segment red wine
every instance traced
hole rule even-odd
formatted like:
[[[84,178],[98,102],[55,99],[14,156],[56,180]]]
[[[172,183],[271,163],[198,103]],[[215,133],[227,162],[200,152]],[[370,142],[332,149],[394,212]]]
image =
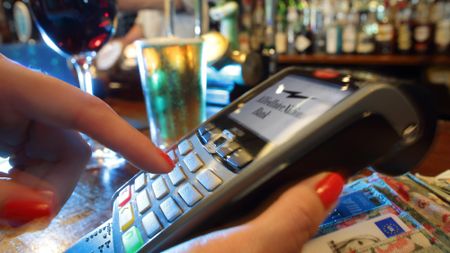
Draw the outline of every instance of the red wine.
[[[40,31],[46,43],[54,49],[59,49],[63,54],[70,55],[75,55],[97,51],[108,41],[114,30],[114,22],[116,14],[115,0],[29,0],[31,9]]]

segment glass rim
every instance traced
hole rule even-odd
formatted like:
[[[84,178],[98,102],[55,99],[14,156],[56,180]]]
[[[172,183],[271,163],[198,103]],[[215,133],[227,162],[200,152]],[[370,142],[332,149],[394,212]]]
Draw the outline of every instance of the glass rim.
[[[134,44],[137,48],[144,48],[158,46],[167,46],[182,45],[195,44],[199,44],[203,43],[204,40],[200,37],[196,38],[191,38],[169,37],[156,37],[158,38],[140,39],[135,41]]]

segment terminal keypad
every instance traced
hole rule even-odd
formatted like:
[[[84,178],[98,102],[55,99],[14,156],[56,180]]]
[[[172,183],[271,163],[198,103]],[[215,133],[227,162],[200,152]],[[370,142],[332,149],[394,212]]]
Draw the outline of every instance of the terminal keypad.
[[[217,154],[223,158],[226,159],[228,155],[240,148],[239,144],[235,142],[229,142],[231,143],[227,143],[217,148]]]
[[[129,185],[122,189],[118,196],[116,202],[117,200],[118,205],[121,207],[127,204],[131,198],[131,192],[130,188],[131,188]]]
[[[184,163],[190,172],[195,172],[203,166],[203,163],[196,153],[189,153],[183,160]]]
[[[121,233],[122,245],[126,252],[137,247],[142,245],[162,231],[167,226],[178,219],[182,214],[195,206],[223,184],[224,180],[209,167],[200,153],[194,149],[193,143],[187,138],[177,146],[167,152],[176,165],[174,169],[167,174],[141,173],[128,185],[121,190],[115,202],[118,214],[117,216]],[[207,126],[204,131],[214,131],[213,135],[221,132],[211,126]],[[228,139],[217,142],[217,147],[221,146],[226,143],[228,143]],[[129,235],[139,235],[138,240],[132,240]],[[197,145],[201,145],[199,141],[200,137]]]
[[[145,187],[147,181],[146,176],[143,172],[142,174],[141,174],[136,178],[134,183],[135,191],[139,191]]]
[[[187,178],[180,165],[176,165],[174,169],[168,174],[170,180],[173,185],[177,186],[181,183]]]
[[[196,179],[198,180],[203,187],[209,191],[213,191],[214,190],[221,184],[222,184],[222,180],[210,170],[205,170],[197,175]]]
[[[149,212],[149,213],[145,215],[142,219],[142,224],[147,236],[151,237],[157,233],[161,230],[162,230],[162,226],[156,215],[155,216],[154,212]]]
[[[187,139],[183,140],[178,146],[178,150],[181,155],[185,155],[191,151],[193,147],[192,146],[191,142]]]
[[[155,236],[180,217],[186,212],[197,205],[225,183],[224,174],[218,173],[217,169],[211,166],[210,161],[221,162],[223,169],[233,173],[248,165],[253,159],[252,155],[240,144],[239,139],[243,135],[233,130],[220,129],[212,124],[207,124],[197,130],[197,134],[184,140],[167,152],[169,156],[176,165],[174,169],[167,174],[141,173],[132,180],[130,185],[125,186],[119,193],[115,203],[117,211],[117,217],[121,233],[122,245],[126,252],[136,249]],[[138,239],[131,239],[130,235],[138,236]],[[204,150],[197,150],[200,146]]]
[[[158,177],[153,183],[152,185],[152,189],[156,199],[161,199],[166,196],[169,192],[169,189],[163,177]]]
[[[181,197],[186,203],[187,205],[191,207],[193,206],[204,197],[202,195],[192,184],[189,183],[187,183],[185,184],[179,188],[178,192]]]
[[[241,130],[234,128],[232,130],[226,129],[221,130],[217,128],[210,128],[214,126],[211,126],[207,128],[201,128],[197,131],[199,137],[202,141],[206,150],[211,154],[215,154],[219,156],[225,164],[231,167],[233,171],[239,170],[246,166],[253,160],[253,156],[243,147],[239,143],[238,136],[243,136],[244,134]]]
[[[147,190],[144,190],[137,194],[136,199],[136,203],[139,213],[141,213],[141,214],[148,210],[151,206],[150,198],[149,198]]]
[[[161,209],[164,215],[167,219],[167,220],[171,222],[175,220],[176,218],[182,214],[182,210],[172,197],[169,197],[163,201],[160,206]]]
[[[227,159],[228,162],[234,167],[238,168],[242,168],[253,160],[253,158],[248,152],[243,149],[239,149],[231,154]]]

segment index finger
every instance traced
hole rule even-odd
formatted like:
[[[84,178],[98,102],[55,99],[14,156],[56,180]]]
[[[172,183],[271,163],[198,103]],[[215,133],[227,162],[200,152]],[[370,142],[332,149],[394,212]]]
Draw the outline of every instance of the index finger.
[[[142,169],[158,173],[171,171],[173,164],[166,154],[154,146],[148,138],[131,126],[111,109],[105,102],[55,78],[28,69],[5,58],[0,55],[0,85],[2,92],[15,112],[22,114],[27,118],[57,127],[74,129],[84,133],[115,151],[120,153],[133,164]]]

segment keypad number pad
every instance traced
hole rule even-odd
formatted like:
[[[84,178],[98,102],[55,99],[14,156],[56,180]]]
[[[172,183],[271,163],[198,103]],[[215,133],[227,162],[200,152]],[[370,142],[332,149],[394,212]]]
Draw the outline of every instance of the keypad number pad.
[[[191,207],[193,206],[203,198],[203,196],[192,184],[188,183],[185,184],[179,188],[178,192],[181,197],[186,204]]]
[[[146,241],[154,237],[191,208],[197,205],[208,196],[208,192],[212,192],[223,184],[223,180],[209,165],[209,160],[203,160],[202,152],[195,150],[196,143],[192,140],[186,139],[167,153],[176,164],[172,171],[165,175],[146,173],[142,173],[135,177],[134,181],[119,192],[117,199],[118,224],[121,232],[122,243],[126,252],[133,252],[143,246]],[[210,142],[214,145],[214,153],[220,155],[224,161],[240,149],[239,144],[235,143],[231,132],[230,135]],[[220,132],[215,133],[220,129],[208,128],[204,131],[221,137]],[[222,153],[216,152],[220,149]]]
[[[169,191],[169,189],[163,177],[159,177],[153,182],[152,187],[153,192],[155,195],[156,199],[161,199],[167,195],[168,195]]]
[[[142,224],[145,231],[148,237],[152,237],[153,236],[157,233],[162,230],[162,227],[157,217],[154,213],[155,212],[151,212],[147,214],[142,218]]]
[[[145,174],[146,173],[142,173],[135,179],[134,184],[135,191],[139,191],[143,189],[146,185],[147,181]]]
[[[161,203],[160,208],[167,220],[170,222],[174,221],[174,220],[182,214],[182,210],[174,200],[172,197],[169,197]]]
[[[128,203],[128,204],[119,209],[119,223],[121,230],[121,231],[125,231],[133,225],[135,218],[132,206],[131,207],[131,203]]]
[[[144,243],[143,239],[139,230],[134,226],[133,227],[122,235],[122,240],[124,247],[126,253],[133,253],[138,252],[138,251]]]
[[[149,197],[148,194],[147,190],[145,190],[138,193],[138,195],[136,197],[136,203],[139,213],[141,213],[141,214],[148,210],[151,206],[151,202]]]
[[[175,164],[178,160],[178,158],[174,150],[169,150],[171,151],[167,152],[168,155]]]
[[[187,139],[183,140],[178,146],[178,150],[181,155],[185,155],[191,151],[193,147],[192,148],[192,143]]]
[[[180,165],[177,165],[168,175],[171,182],[174,186],[177,186],[185,180],[186,180],[186,176],[183,171]]]
[[[190,172],[195,172],[200,169],[203,165],[203,164],[202,160],[198,157],[198,155],[194,153],[189,153],[183,160],[183,162]]]
[[[121,207],[127,204],[131,198],[131,194],[130,185],[127,185],[126,187],[121,190],[116,200],[118,204],[119,207]]]
[[[215,190],[218,186],[222,184],[223,181],[214,173],[210,170],[204,170],[198,174],[196,178],[199,182],[206,190],[211,191]]]

